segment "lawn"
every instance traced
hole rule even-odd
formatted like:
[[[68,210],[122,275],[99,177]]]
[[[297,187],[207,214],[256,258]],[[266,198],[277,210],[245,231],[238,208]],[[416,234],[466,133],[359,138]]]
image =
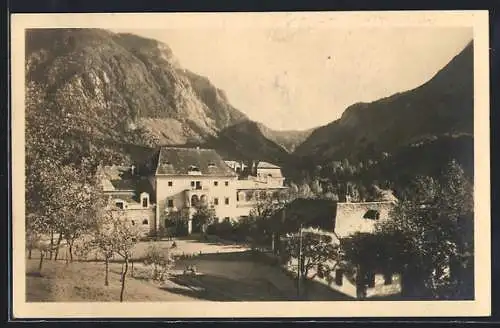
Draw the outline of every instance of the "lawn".
[[[88,301],[111,302],[118,302],[120,293],[120,279],[121,265],[116,263],[110,264],[109,286],[104,286],[104,264],[100,262],[75,262],[67,264],[63,261],[44,261],[42,275],[38,275],[38,260],[27,260],[26,291],[26,301],[31,302],[43,301],[54,302],[81,302]],[[174,293],[161,289],[154,283],[127,277],[126,286],[124,297],[125,301],[139,301],[143,302],[154,301],[194,301],[194,298]],[[169,288],[186,288],[169,282]]]
[[[295,278],[287,274],[278,266],[269,263],[243,246],[214,242],[203,242],[198,240],[188,239],[186,240],[176,240],[177,248],[171,248],[173,241],[164,241],[156,242],[160,248],[167,249],[176,254],[192,255],[183,259],[178,259],[169,279],[163,285],[137,277],[141,269],[141,259],[150,243],[141,242],[134,248],[135,278],[128,275],[124,297],[126,301],[271,301],[297,300]],[[32,260],[27,260],[26,289],[27,301],[57,301],[61,302],[82,301],[119,302],[121,263],[110,262],[109,286],[104,286],[104,263],[97,261],[77,261],[65,263],[65,252],[61,252],[60,261],[45,260],[41,277],[38,273],[38,255],[34,251]],[[310,283],[307,300],[346,300],[345,296],[317,283]],[[184,269],[190,265],[195,265],[199,273],[195,276],[183,276]]]

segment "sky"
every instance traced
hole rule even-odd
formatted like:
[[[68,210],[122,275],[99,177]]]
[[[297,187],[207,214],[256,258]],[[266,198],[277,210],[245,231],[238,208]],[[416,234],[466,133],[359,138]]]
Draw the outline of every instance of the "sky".
[[[214,85],[225,91],[230,103],[250,118],[277,130],[303,130],[324,125],[338,118],[348,106],[358,102],[369,102],[414,88],[426,82],[466,46],[473,39],[473,30],[469,27],[424,26],[420,27],[332,27],[312,26],[295,28],[264,26],[257,28],[246,26],[232,28],[199,26],[193,26],[158,29],[122,29],[113,31],[132,33],[164,42],[171,48],[182,67],[208,77]]]

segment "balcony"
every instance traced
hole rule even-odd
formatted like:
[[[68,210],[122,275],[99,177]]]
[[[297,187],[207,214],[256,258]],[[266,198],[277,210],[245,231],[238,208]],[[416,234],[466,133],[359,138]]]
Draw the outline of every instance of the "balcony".
[[[191,189],[187,189],[184,191],[186,207],[190,207],[195,206],[199,204],[208,204],[209,200],[208,198],[207,189],[200,188],[200,189],[193,188]]]
[[[188,189],[186,190],[195,191],[208,191],[209,189],[208,187],[199,185],[195,185],[197,186],[192,186]]]

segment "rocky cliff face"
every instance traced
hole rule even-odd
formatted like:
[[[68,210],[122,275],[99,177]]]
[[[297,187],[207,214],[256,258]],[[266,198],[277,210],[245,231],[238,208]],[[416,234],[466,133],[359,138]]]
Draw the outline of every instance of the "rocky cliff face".
[[[258,159],[282,159],[308,135],[301,132],[275,132],[262,125],[250,121],[247,116],[232,106],[223,91],[214,86],[208,79],[182,67],[166,44],[130,34],[117,34],[98,29],[32,29],[26,33],[26,84],[40,90],[39,96],[57,120],[69,116],[76,123],[73,127],[78,137],[97,142],[125,153],[130,147],[117,147],[117,144],[153,147],[160,145],[206,145],[217,146],[221,152],[231,154],[251,154]],[[243,126],[254,126],[258,129],[242,129]],[[241,140],[231,140],[233,136]]]
[[[340,119],[317,129],[305,131],[273,131],[262,124],[251,121],[247,116],[231,105],[224,92],[215,86],[206,78],[183,68],[167,44],[129,34],[119,34],[97,29],[33,29],[26,32],[26,84],[37,101],[27,100],[41,105],[27,107],[27,115],[43,117],[31,122],[43,122],[49,119],[56,122],[66,122],[64,141],[70,141],[74,148],[94,154],[103,149],[111,152],[95,155],[109,161],[139,159],[159,145],[200,145],[215,148],[226,157],[272,161],[282,165],[293,166],[300,158],[315,163],[348,158],[362,159],[376,157],[383,152],[391,153],[409,145],[436,139],[444,135],[472,135],[473,119],[473,49],[471,44],[428,82],[420,87],[370,103],[355,104],[347,109]]]
[[[245,115],[232,107],[222,93],[213,86],[207,79],[182,69],[166,44],[128,34],[116,34],[101,30],[87,29],[65,29],[51,30],[44,29],[27,31],[26,56],[26,81],[40,85],[47,100],[55,103],[56,107],[63,107],[64,111],[85,117],[89,124],[94,125],[100,137],[149,145],[166,144],[180,144],[190,142],[202,142],[209,136],[215,136],[218,131],[241,120],[246,119]]]

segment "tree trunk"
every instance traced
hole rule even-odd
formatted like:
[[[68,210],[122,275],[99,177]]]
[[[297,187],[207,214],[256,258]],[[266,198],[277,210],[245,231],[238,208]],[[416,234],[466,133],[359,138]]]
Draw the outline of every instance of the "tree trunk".
[[[51,236],[50,239],[50,244],[49,255],[49,259],[52,260],[53,251],[54,241],[54,232],[55,231],[51,230],[50,235]],[[57,254],[56,252],[56,256],[55,261],[57,258]]]
[[[125,260],[125,267],[122,276],[121,288],[120,295],[120,302],[123,302],[123,298],[125,287],[125,282],[126,276],[128,269],[128,257],[126,257]]]
[[[54,255],[54,260],[57,260],[58,258],[59,251],[60,245],[60,244],[62,241],[62,235],[60,232],[56,246],[55,257]],[[51,244],[51,249],[53,248],[53,244]]]
[[[44,254],[45,256],[44,251],[41,251],[40,254],[39,270],[40,275],[41,273],[41,272],[43,264]]]
[[[69,244],[69,252],[70,262],[73,262],[73,244],[72,242],[67,244]]]
[[[131,277],[134,277],[134,262],[135,261],[131,260]]]
[[[107,257],[105,257],[105,281],[104,285],[107,286],[109,285],[108,275],[109,271],[109,258]]]

